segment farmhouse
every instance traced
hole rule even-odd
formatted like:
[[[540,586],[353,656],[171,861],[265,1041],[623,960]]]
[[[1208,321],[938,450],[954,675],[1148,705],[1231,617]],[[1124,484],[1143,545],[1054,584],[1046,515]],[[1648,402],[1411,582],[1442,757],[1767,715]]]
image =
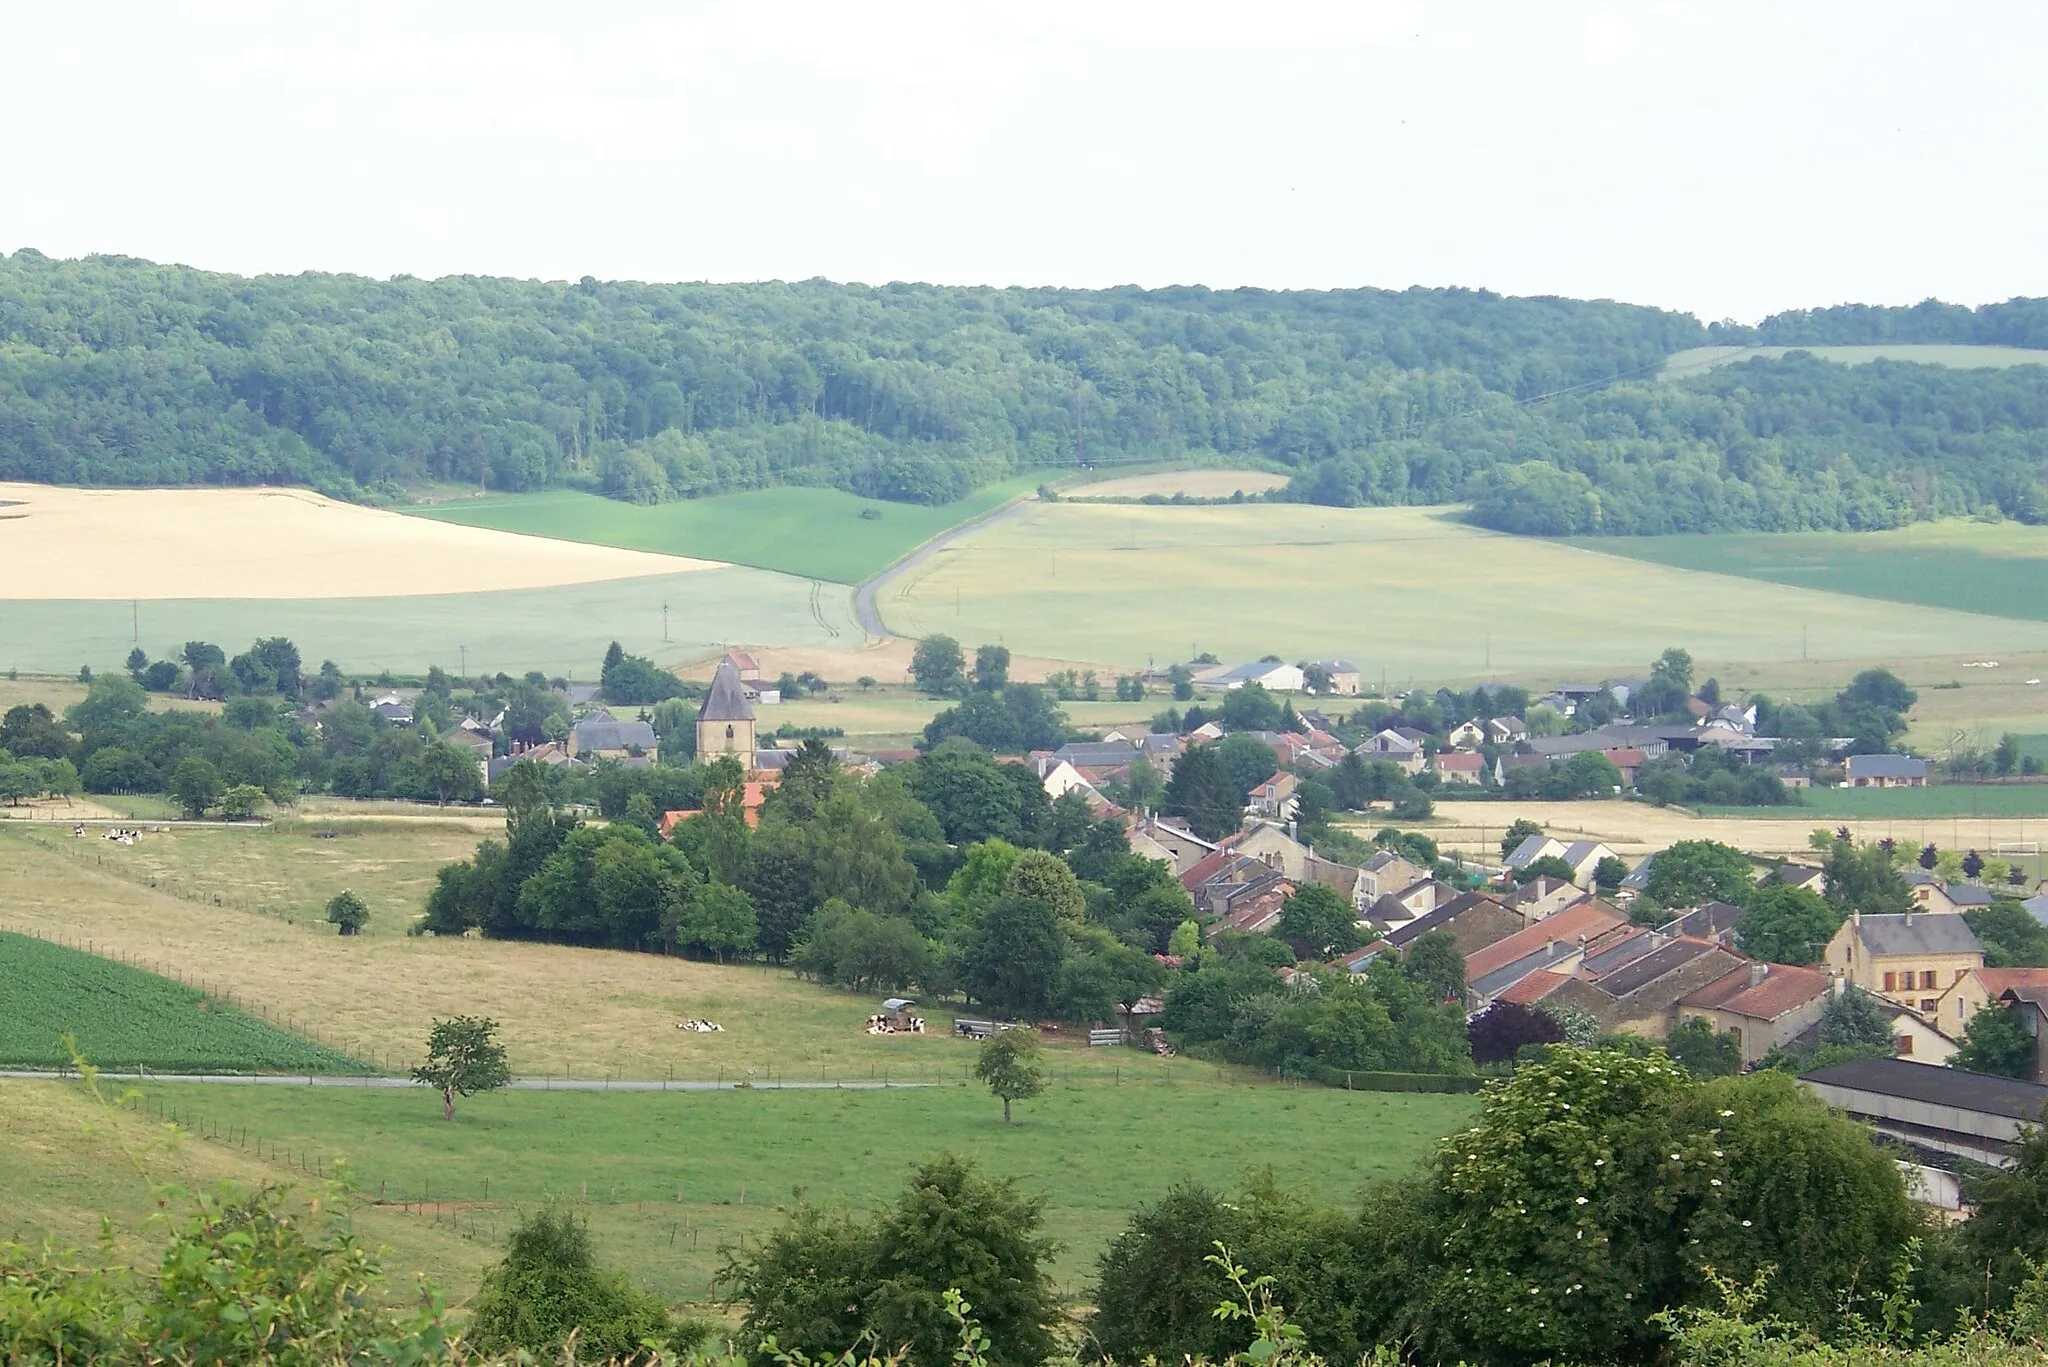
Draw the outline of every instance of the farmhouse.
[[[2007,992],[2017,989],[2048,992],[2048,968],[2004,968],[1980,967],[1968,971],[1945,990],[1938,1000],[1935,1020],[1946,1034],[1960,1036],[1977,1013],[1989,1005],[1997,1005]]]
[[[1204,687],[1225,690],[1232,690],[1254,683],[1273,692],[1299,693],[1305,690],[1304,670],[1297,666],[1262,661],[1244,664],[1228,670],[1201,678],[1197,681]]]
[[[1326,692],[1331,695],[1356,696],[1362,691],[1361,673],[1357,665],[1347,660],[1338,659],[1312,662],[1311,668],[1320,672],[1328,681]]]
[[[745,765],[757,749],[754,707],[746,697],[738,666],[728,658],[718,666],[696,722],[696,755],[700,761],[727,754],[737,756]]]
[[[1293,818],[1299,805],[1296,793],[1301,781],[1294,775],[1281,770],[1276,772],[1251,790],[1247,810],[1254,815],[1277,821],[1286,821]]]
[[[1925,787],[1927,782],[1928,765],[1926,760],[1906,755],[1882,754],[1878,755],[1851,755],[1846,762],[1847,785],[1857,788]]]
[[[1484,756],[1475,752],[1440,751],[1430,760],[1430,767],[1444,783],[1465,786],[1480,786],[1486,766]]]

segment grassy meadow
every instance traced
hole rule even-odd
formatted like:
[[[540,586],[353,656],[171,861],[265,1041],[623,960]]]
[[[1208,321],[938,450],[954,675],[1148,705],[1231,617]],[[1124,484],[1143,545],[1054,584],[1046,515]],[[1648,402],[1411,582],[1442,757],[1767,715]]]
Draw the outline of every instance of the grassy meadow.
[[[341,1160],[362,1194],[424,1226],[439,1218],[487,1245],[523,1210],[554,1196],[586,1213],[604,1252],[673,1300],[705,1301],[724,1245],[760,1235],[795,1196],[858,1208],[893,1197],[917,1161],[948,1151],[967,1155],[1046,1198],[1047,1232],[1062,1245],[1054,1273],[1071,1295],[1085,1295],[1095,1258],[1138,1203],[1185,1179],[1231,1189],[1255,1168],[1339,1202],[1373,1180],[1407,1171],[1477,1108],[1475,1098],[1361,1093],[1270,1084],[1122,1083],[1102,1079],[1061,1083],[1016,1108],[1017,1124],[1004,1128],[999,1105],[979,1083],[883,1090],[626,1093],[509,1092],[462,1101],[454,1124],[441,1121],[438,1098],[422,1091],[183,1085],[139,1088],[137,1113],[153,1117],[158,1104],[201,1132],[232,1137],[194,1145],[242,1154],[283,1154],[310,1156],[319,1169]],[[473,1285],[437,1259],[420,1269],[449,1279],[457,1296]],[[0,1205],[10,1204],[6,1168],[0,1163]],[[0,1084],[1,1100],[22,1084]]]
[[[358,1062],[254,1018],[206,994],[116,960],[26,936],[0,931],[0,1065],[34,1068],[67,1067],[74,1057],[65,1037],[74,1037],[79,1053],[99,1066],[176,1072],[332,1073],[361,1071]]]
[[[1876,344],[1796,347],[1770,346],[1709,346],[1683,350],[1668,356],[1661,374],[1664,379],[1681,379],[1720,366],[1759,357],[1773,360],[1795,350],[1809,352],[1823,360],[1852,365],[1884,360],[1961,368],[2002,368],[2017,365],[2048,365],[2048,351],[1999,345],[1948,344]]]
[[[1637,559],[1681,570],[1702,571],[1894,602],[2048,622],[2048,527],[1951,519],[1874,533],[1745,533],[1572,539],[1569,543],[1584,549]]]
[[[1033,474],[991,485],[951,505],[921,506],[864,498],[835,489],[783,487],[647,506],[631,505],[596,495],[565,491],[460,498],[408,510],[422,517],[525,534],[722,561],[843,584],[856,584],[950,527],[979,516],[1034,488],[1043,476]]]
[[[539,589],[377,598],[261,599],[143,599],[139,604],[140,644],[153,657],[173,654],[187,639],[213,640],[233,652],[259,636],[291,636],[310,668],[331,657],[350,673],[421,673],[431,664],[518,675],[533,669],[594,681],[607,643],[614,639],[665,664],[720,651],[730,644],[855,645],[862,639],[846,589],[756,569],[732,567]],[[136,641],[132,604],[126,600],[0,599],[0,669],[72,674],[84,663],[101,673],[116,670]],[[663,604],[667,604],[667,640],[663,640]]]
[[[1175,506],[1039,504],[949,547],[886,589],[878,606],[892,629],[907,636],[942,630],[966,642],[999,641],[1022,653],[1129,667],[1210,651],[1227,659],[1347,656],[1391,685],[1487,678],[1555,679],[1570,674],[1640,669],[1668,644],[1684,644],[1701,663],[1830,660],[1844,682],[1843,662],[2048,648],[2048,632],[2035,623],[1675,569],[1560,543],[1494,534],[1460,523],[1447,510],[1412,508],[1335,509],[1301,505]]]

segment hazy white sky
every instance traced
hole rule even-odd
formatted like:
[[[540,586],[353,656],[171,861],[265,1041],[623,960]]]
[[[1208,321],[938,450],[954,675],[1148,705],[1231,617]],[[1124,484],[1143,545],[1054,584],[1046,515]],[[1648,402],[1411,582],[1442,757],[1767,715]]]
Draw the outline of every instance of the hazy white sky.
[[[2048,4],[1847,3],[1208,3],[671,3],[512,4],[189,5],[153,0],[135,5],[11,5],[0,29],[0,103],[9,133],[0,174],[0,248],[123,253],[229,270],[734,280],[778,277],[1072,285],[1483,286],[1506,292],[1611,297],[1751,320],[1787,306],[2048,295]]]

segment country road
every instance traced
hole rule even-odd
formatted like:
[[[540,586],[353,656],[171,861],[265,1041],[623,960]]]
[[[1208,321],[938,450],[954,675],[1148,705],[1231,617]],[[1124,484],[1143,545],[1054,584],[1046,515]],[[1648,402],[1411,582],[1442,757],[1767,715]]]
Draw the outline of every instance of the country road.
[[[704,1092],[726,1090],[876,1090],[932,1087],[940,1084],[926,1082],[850,1081],[761,1081],[663,1080],[517,1079],[508,1084],[510,1090],[539,1091]],[[412,1088],[420,1085],[407,1078],[390,1076],[294,1075],[210,1075],[102,1072],[97,1075],[102,1081],[117,1083],[199,1083],[248,1085],[374,1088]],[[0,1070],[0,1080],[75,1081],[79,1076],[73,1072],[30,1070]]]
[[[863,582],[857,587],[854,603],[857,621],[871,638],[882,639],[892,635],[882,618],[877,605],[880,589],[963,537],[988,527],[1017,514],[1027,505],[1038,500],[1035,493],[1025,494],[978,518],[950,529],[926,542],[898,561]]]

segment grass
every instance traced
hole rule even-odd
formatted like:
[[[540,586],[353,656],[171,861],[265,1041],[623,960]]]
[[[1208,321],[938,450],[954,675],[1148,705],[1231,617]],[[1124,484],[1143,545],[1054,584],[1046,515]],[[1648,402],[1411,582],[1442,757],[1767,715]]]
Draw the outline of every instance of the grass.
[[[2048,621],[2048,528],[2011,523],[1990,524],[1958,519],[1916,524],[1892,531],[1857,533],[1748,533],[1573,539],[1571,545],[1684,570],[1699,570],[1860,597],[2036,621]]]
[[[791,576],[735,567],[541,589],[389,598],[144,600],[139,607],[141,643],[153,655],[172,654],[187,639],[211,640],[233,652],[259,636],[291,636],[311,668],[330,657],[351,673],[419,673],[432,663],[475,674],[503,671],[516,677],[529,669],[594,681],[608,642],[618,639],[630,650],[669,664],[721,651],[729,644],[857,645],[864,636],[853,620],[849,592]],[[134,643],[130,602],[97,600],[0,600],[0,669],[74,673],[82,662],[107,673],[117,668]]]
[[[1742,347],[1712,346],[1682,350],[1667,358],[1661,377],[1678,380],[1720,366],[1759,357],[1774,359],[1794,350],[1807,351],[1822,359],[1852,365],[1881,359],[1960,368],[2000,368],[2023,364],[2048,365],[2048,351],[1997,345],[1944,344],[1882,344],[1798,347]]]
[[[1442,509],[1337,509],[1291,505],[1172,507],[1062,503],[1036,506],[957,543],[890,587],[879,606],[892,629],[909,636],[940,629],[966,642],[1000,641],[1016,651],[1127,668],[1208,650],[1226,659],[1347,657],[1390,685],[1516,676],[1553,681],[1564,674],[1642,669],[1665,645],[1684,644],[1700,662],[1835,661],[2040,649],[2048,635],[2034,624],[1979,614],[1873,602],[1867,598],[1662,567],[1561,543],[1493,534],[1462,524]]]
[[[722,1243],[757,1238],[795,1194],[856,1208],[894,1196],[917,1161],[947,1151],[965,1154],[1047,1198],[1047,1231],[1063,1245],[1054,1273],[1071,1294],[1085,1294],[1096,1255],[1127,1221],[1131,1207],[1183,1179],[1233,1189],[1249,1167],[1269,1167],[1280,1182],[1311,1184],[1324,1200],[1342,1200],[1372,1180],[1408,1170],[1477,1107],[1471,1097],[1410,1096],[1263,1085],[1060,1083],[1018,1108],[1016,1126],[1004,1128],[998,1103],[979,1084],[879,1091],[656,1093],[506,1093],[464,1100],[453,1125],[442,1122],[437,1097],[411,1091],[183,1086],[142,1089],[143,1107],[159,1103],[207,1129],[329,1163],[341,1157],[367,1197],[416,1202],[488,1240],[515,1216],[551,1196],[572,1201],[589,1217],[603,1252],[673,1299],[704,1300]]]
[[[259,1158],[252,1149],[177,1135],[154,1115],[97,1104],[82,1085],[0,1080],[0,1112],[6,1115],[6,1142],[0,1144],[0,1242],[15,1238],[35,1245],[47,1238],[59,1247],[86,1248],[98,1242],[103,1216],[112,1221],[117,1254],[149,1262],[163,1235],[153,1217],[180,1209],[168,1186],[206,1192],[226,1182],[247,1191],[268,1182],[294,1182],[309,1195],[320,1185],[284,1163]],[[383,1247],[393,1300],[410,1295],[413,1271],[431,1271],[459,1299],[468,1296],[491,1249],[458,1236],[450,1222],[413,1217],[399,1208],[372,1206],[359,1210],[352,1221],[359,1236],[373,1248]],[[103,1083],[110,1101],[120,1089]]]
[[[2048,818],[2048,784],[1994,785],[1937,784],[1922,788],[1870,789],[1814,788],[1801,792],[1802,804],[1784,809],[1785,815],[1829,819],[1838,817],[1919,819],[1972,816]],[[1738,809],[1709,809],[1734,814]]]
[[[1041,482],[1041,475],[1028,475],[991,485],[950,506],[921,506],[868,499],[833,489],[781,487],[643,507],[572,491],[478,497],[413,509],[419,516],[534,535],[717,560],[844,584],[857,584],[945,530],[994,509]]]
[[[67,1066],[74,1056],[64,1037],[75,1036],[78,1052],[97,1065],[121,1068],[145,1067],[166,1072],[334,1073],[360,1071],[361,1066],[349,1058],[253,1018],[212,997],[165,978],[107,958],[21,935],[0,931],[0,1063],[29,1067]]]
[[[752,1068],[764,1075],[833,1079],[956,1075],[975,1047],[950,1037],[951,1011],[935,1006],[924,1012],[935,1033],[924,1036],[869,1037],[863,1027],[878,998],[811,985],[772,965],[724,966],[658,955],[502,941],[404,936],[406,890],[422,888],[440,863],[469,843],[429,824],[400,821],[389,845],[368,833],[316,849],[302,834],[182,830],[147,836],[133,848],[76,840],[62,831],[0,825],[0,884],[10,892],[0,924],[32,934],[81,942],[231,998],[246,1008],[297,1029],[315,1022],[319,1039],[390,1072],[414,1063],[434,1018],[473,1013],[499,1020],[515,1072],[528,1077],[731,1079]],[[1194,1061],[1083,1049],[1066,1066],[1077,1074],[1113,1070],[1164,1080],[1214,1074]],[[359,884],[374,898],[370,934],[344,938],[323,922],[280,910],[317,908],[343,886]],[[677,1030],[677,1022],[701,1016],[726,1026],[723,1034]]]

